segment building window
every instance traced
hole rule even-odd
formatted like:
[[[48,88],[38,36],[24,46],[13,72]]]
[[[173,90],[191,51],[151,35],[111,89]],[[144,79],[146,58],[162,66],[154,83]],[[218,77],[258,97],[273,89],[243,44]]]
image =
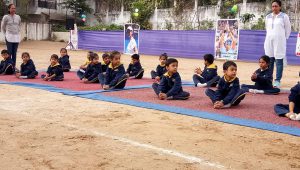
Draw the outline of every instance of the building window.
[[[57,4],[56,0],[38,0],[38,7],[42,8],[53,9],[57,9]]]

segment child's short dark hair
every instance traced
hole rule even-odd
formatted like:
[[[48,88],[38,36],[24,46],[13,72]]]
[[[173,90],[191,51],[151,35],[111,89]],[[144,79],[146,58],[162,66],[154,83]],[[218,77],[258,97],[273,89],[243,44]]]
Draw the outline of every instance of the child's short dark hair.
[[[167,53],[164,53],[159,56],[160,59],[164,57],[167,61],[168,57]]]
[[[223,65],[223,70],[229,70],[227,69],[231,66],[237,67],[236,63],[232,61],[226,61]]]
[[[268,64],[270,64],[270,57],[266,55],[264,55],[259,58],[263,60]]]
[[[205,54],[203,57],[205,61],[206,61],[210,64],[212,64],[214,61],[214,56],[211,54]]]
[[[130,57],[133,59],[139,60],[140,57],[139,54],[134,54]]]
[[[23,57],[23,55],[27,55],[30,59],[30,54],[27,52],[23,52],[21,56]]]
[[[171,58],[167,59],[167,60],[165,65],[168,66],[173,63],[179,63],[177,62],[179,61],[174,58]]]
[[[102,56],[102,59],[104,59],[108,57],[110,57],[108,53],[104,53]]]
[[[8,50],[3,50],[2,49],[1,54],[9,54]]]
[[[90,61],[92,61],[96,58],[100,58],[99,57],[97,53],[94,53],[90,54]]]
[[[51,59],[59,60],[57,59],[59,58],[58,55],[54,54],[52,54],[50,58]]]
[[[115,56],[120,55],[121,55],[121,53],[117,51],[112,51],[110,55],[110,59],[112,60]]]
[[[67,53],[67,49],[66,48],[62,48],[61,47],[60,52],[62,51],[66,51]]]

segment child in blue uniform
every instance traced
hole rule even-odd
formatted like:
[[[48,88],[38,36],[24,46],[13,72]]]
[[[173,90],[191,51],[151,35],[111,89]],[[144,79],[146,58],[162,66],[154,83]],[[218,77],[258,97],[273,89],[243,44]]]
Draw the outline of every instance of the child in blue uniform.
[[[242,87],[245,91],[253,93],[270,94],[279,94],[280,90],[279,88],[274,88],[272,84],[273,77],[272,74],[271,70],[269,69],[270,59],[268,56],[264,55],[259,60],[259,64],[260,68],[254,72],[252,76],[251,75],[251,80],[256,83],[253,85],[247,85],[243,84]]]
[[[214,87],[217,85],[218,81],[220,78],[217,73],[217,67],[214,63],[214,56],[211,54],[206,54],[203,56],[204,60],[204,64],[205,66],[203,72],[200,67],[198,68],[196,68],[195,73],[193,77],[193,80],[196,87]]]
[[[78,72],[77,70],[77,75],[79,78],[82,77],[82,76],[85,72],[88,66],[91,62],[90,57],[91,54],[93,54],[92,50],[91,52],[90,50],[87,54],[87,58],[85,62],[80,66]]]
[[[66,48],[62,48],[60,51],[61,58],[60,56],[59,60],[59,64],[62,66],[63,72],[68,72],[70,71],[71,67],[69,59],[69,55],[67,54],[67,50]]]
[[[171,100],[185,100],[189,98],[190,94],[187,92],[183,91],[182,87],[181,78],[178,72],[177,73],[178,63],[177,59],[171,58],[166,61],[166,67],[167,71],[162,77],[159,84],[155,83],[154,82],[152,86],[153,88],[155,93],[158,95],[159,99],[164,100],[166,99]]]
[[[159,83],[160,80],[164,73],[165,74],[167,72],[165,64],[168,58],[168,57],[167,53],[162,53],[164,54],[161,54],[159,58],[160,64],[157,66],[156,71],[152,70],[151,73],[151,78],[154,79],[155,79],[155,81]]]
[[[64,77],[62,66],[59,64],[58,59],[58,55],[54,54],[52,56],[51,54],[50,63],[51,63],[47,70],[46,74],[41,75],[41,78],[46,81],[63,81]]]
[[[143,77],[144,71],[144,70],[141,65],[140,61],[139,57],[140,58],[139,54],[133,54],[131,57],[132,61],[129,65],[126,72],[128,77],[132,77],[136,79],[141,79]]]
[[[245,97],[246,93],[241,89],[240,88],[239,80],[236,76],[237,68],[237,64],[232,61],[228,61],[223,64],[224,77],[220,78],[218,84],[216,92],[210,89],[207,89],[205,93],[211,100],[215,109],[227,108],[229,107],[238,105]]]
[[[1,55],[3,59],[0,64],[0,74],[5,75],[10,75],[14,74],[14,65],[12,59],[10,57],[8,50],[2,50],[1,53]]]
[[[102,72],[101,63],[99,62],[99,58],[98,54],[94,53],[93,52],[90,56],[91,62],[88,66],[85,73],[84,73],[82,77],[80,77],[83,81],[85,83],[97,83],[99,82],[98,75]]]
[[[275,113],[279,116],[285,116],[291,119],[292,120],[300,120],[300,83],[297,83],[292,89],[291,87],[291,92],[288,98],[289,99],[289,103],[288,105],[284,104],[276,104],[274,107]]]
[[[103,62],[101,63],[101,67],[102,71],[98,76],[99,81],[102,87],[104,85],[106,73],[106,71],[110,63],[110,55],[108,53],[104,53],[102,56]],[[102,82],[103,84],[101,84]],[[101,79],[103,80],[100,80]]]
[[[28,79],[33,79],[38,75],[38,71],[37,73],[35,65],[32,59],[30,59],[30,54],[28,52],[24,52],[23,54],[22,52],[22,58],[23,62],[20,67],[20,71],[17,71],[16,76],[17,78]]]
[[[103,88],[104,90],[117,89],[122,89],[125,87],[127,79],[128,79],[123,64],[120,63],[121,53],[117,51],[113,51],[110,55],[111,62],[108,67],[106,71],[105,78],[101,78],[105,75],[99,74],[101,75],[99,80],[102,81],[104,80],[104,82],[100,82],[102,86],[103,83]]]

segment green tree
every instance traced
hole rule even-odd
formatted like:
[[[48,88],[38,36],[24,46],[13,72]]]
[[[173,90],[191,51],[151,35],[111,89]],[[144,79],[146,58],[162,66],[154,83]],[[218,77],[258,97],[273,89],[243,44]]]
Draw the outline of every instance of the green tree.
[[[149,21],[150,18],[154,12],[155,4],[155,2],[151,0],[138,0],[132,3],[131,12],[131,16],[133,23],[137,23],[140,25],[141,29],[151,29],[152,27]],[[134,14],[136,9],[138,9],[138,16],[135,16]]]
[[[6,6],[4,2],[4,1],[1,0],[0,3],[0,14],[1,20],[2,18],[5,14]]]
[[[242,2],[242,0],[224,0],[224,2],[223,0],[220,8],[220,12],[218,14],[222,19],[233,18],[235,18],[236,14],[236,13],[231,11],[231,9],[234,5],[238,5],[237,4]]]
[[[67,1],[61,3],[59,4],[63,6],[62,7],[67,9],[67,10],[71,9],[70,10],[74,11],[75,17],[76,18],[80,17],[79,14],[89,14],[93,12],[93,9],[89,7],[89,6],[86,2],[85,0],[65,0]]]
[[[254,14],[247,13],[243,14],[240,18],[241,21],[244,25],[244,29],[247,29],[249,26],[248,25],[253,18],[255,18],[255,15]]]
[[[20,15],[23,21],[27,21],[29,19],[28,16],[28,9],[31,3],[34,3],[34,0],[19,0],[17,1],[18,15]]]
[[[257,23],[253,25],[252,25],[251,29],[254,30],[265,30],[265,19],[263,15],[262,14],[260,18],[259,18]]]

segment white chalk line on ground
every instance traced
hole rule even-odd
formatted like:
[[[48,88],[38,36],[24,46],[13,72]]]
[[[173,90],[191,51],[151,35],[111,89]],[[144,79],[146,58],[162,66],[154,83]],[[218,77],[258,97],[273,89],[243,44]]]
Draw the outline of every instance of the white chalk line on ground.
[[[91,133],[97,136],[108,138],[119,141],[120,142],[125,143],[130,145],[135,146],[149,150],[152,150],[162,154],[169,155],[181,158],[186,160],[189,162],[194,163],[198,163],[202,165],[208,166],[220,169],[225,169],[225,167],[224,166],[217,163],[210,162],[202,158],[197,157],[184,154],[174,150],[171,150],[162,148],[147,144],[142,143],[125,138],[117,136],[112,135],[94,130],[83,128],[68,124],[65,125],[65,126],[77,129],[84,132]]]
[[[151,150],[157,152],[161,154],[173,156],[183,159],[191,163],[197,163],[201,165],[219,169],[228,169],[222,165],[218,163],[211,162],[202,158],[197,157],[181,153],[175,150],[166,149],[147,144],[142,143],[122,137],[111,135],[107,133],[98,131],[99,130],[94,130],[86,128],[80,127],[70,124],[61,124],[66,127],[73,128],[86,133],[93,134],[99,137],[103,137],[107,138],[127,144],[141,148],[148,150]],[[35,117],[38,121],[42,120],[48,122],[55,123],[59,123],[56,121],[54,121],[50,119],[43,118],[39,118]],[[18,112],[19,113],[14,112],[14,113],[19,115],[21,114],[25,116],[30,116],[31,120],[33,120],[31,115],[26,113]]]

